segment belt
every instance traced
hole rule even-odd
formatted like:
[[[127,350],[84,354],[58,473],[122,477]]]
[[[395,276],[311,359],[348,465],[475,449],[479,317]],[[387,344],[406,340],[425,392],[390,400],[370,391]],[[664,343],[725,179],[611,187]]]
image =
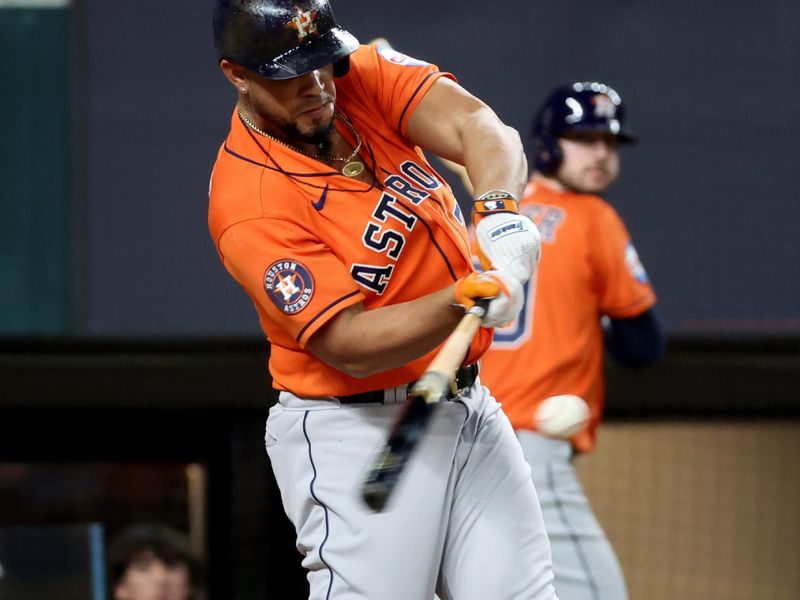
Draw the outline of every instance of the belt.
[[[336,398],[343,404],[364,404],[368,403],[389,404],[400,403],[405,400],[408,390],[413,386],[414,381],[397,387],[360,393],[346,396],[340,396]],[[451,389],[448,394],[448,399],[452,399],[472,387],[476,380],[479,372],[478,362],[474,364],[460,367],[455,374],[455,392]]]

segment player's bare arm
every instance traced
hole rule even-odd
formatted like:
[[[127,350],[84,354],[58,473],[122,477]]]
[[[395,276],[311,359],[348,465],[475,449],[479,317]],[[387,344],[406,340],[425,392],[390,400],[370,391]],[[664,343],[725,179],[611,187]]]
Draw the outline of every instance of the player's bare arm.
[[[522,297],[522,288],[512,275],[499,271],[491,271],[484,274],[471,273],[453,285],[409,302],[367,310],[359,303],[342,310],[310,338],[308,348],[318,357],[330,365],[354,377],[364,377],[407,364],[430,352],[445,340],[477,298],[492,298],[482,324],[485,328],[506,324],[518,313]]]
[[[474,193],[479,201],[488,199],[493,202],[476,202],[473,218],[476,222],[494,212],[482,227],[490,231],[498,227],[508,227],[515,235],[497,237],[478,235],[479,254],[483,268],[510,268],[521,284],[529,279],[538,262],[540,241],[535,225],[526,217],[516,214],[516,202],[523,193],[527,177],[527,164],[518,132],[514,129],[505,125],[487,105],[451,80],[440,78],[432,87],[422,100],[410,119],[407,131],[411,140],[422,148],[443,158],[464,165]]]
[[[519,134],[516,130],[504,124],[491,108],[450,79],[440,78],[430,89],[414,111],[407,128],[408,138],[423,149],[443,158],[465,166],[476,196],[493,189],[505,189],[519,198],[523,192],[527,177],[527,164]]]
[[[382,307],[367,311],[362,304],[353,305],[341,311],[309,339],[308,348],[323,361],[353,377],[365,377],[375,373],[407,364],[429,352],[442,342],[453,329],[463,315],[463,310],[453,306],[453,285],[409,302]]]

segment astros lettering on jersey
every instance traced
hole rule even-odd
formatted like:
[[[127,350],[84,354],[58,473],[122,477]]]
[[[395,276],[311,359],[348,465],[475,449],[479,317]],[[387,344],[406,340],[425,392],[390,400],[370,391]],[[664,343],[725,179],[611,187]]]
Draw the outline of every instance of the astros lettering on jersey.
[[[371,185],[345,177],[317,160],[250,131],[233,111],[230,134],[219,150],[210,188],[209,228],[223,263],[252,299],[263,329],[271,343],[270,368],[274,386],[302,397],[338,396],[392,387],[418,379],[435,354],[436,350],[404,366],[358,380],[327,365],[305,349],[309,338],[342,309],[362,301],[367,310],[408,301],[447,287],[473,270],[463,216],[449,186],[430,166],[420,149],[409,148],[405,136],[408,120],[422,97],[439,77],[452,77],[433,66],[395,52],[362,46],[350,57],[350,72],[336,81],[337,110],[355,126],[365,143],[360,155],[379,183]],[[464,363],[476,362],[491,343],[491,329],[480,330]],[[351,132],[337,120],[336,127],[352,143]]]
[[[483,359],[482,380],[499,400],[515,429],[533,429],[533,415],[540,401],[550,396],[562,394],[575,394],[585,399],[590,407],[591,419],[588,427],[571,440],[577,450],[584,452],[594,447],[597,427],[603,411],[604,395],[602,336],[599,320],[601,315],[622,319],[637,316],[655,304],[656,297],[624,224],[614,209],[599,196],[555,191],[540,183],[529,183],[519,209],[536,223],[542,239],[542,257],[536,275],[525,285],[525,303],[518,319],[504,328],[497,329],[491,350]]]

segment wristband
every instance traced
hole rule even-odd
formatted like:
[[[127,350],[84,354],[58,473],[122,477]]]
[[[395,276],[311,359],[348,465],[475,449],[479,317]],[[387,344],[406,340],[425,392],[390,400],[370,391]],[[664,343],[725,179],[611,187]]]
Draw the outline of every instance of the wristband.
[[[500,189],[493,189],[479,196],[473,203],[473,223],[490,214],[499,213],[519,213],[519,206],[517,200],[510,192]]]
[[[518,203],[515,197],[508,191],[501,189],[492,189],[479,196],[473,203],[474,212],[481,217],[489,214],[501,212],[507,212],[518,213]]]
[[[480,195],[475,201],[494,200],[507,199],[511,199],[516,201],[516,197],[510,192],[504,189],[496,188],[498,189],[492,189]]]

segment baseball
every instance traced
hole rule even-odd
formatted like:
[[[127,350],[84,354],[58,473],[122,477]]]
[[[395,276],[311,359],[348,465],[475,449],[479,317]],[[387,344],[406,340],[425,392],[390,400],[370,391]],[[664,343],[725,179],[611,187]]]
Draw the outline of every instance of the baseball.
[[[568,439],[583,429],[588,423],[590,415],[588,406],[584,400],[578,396],[569,394],[548,397],[538,406],[534,415],[534,424],[539,432],[546,436],[561,439]]]

